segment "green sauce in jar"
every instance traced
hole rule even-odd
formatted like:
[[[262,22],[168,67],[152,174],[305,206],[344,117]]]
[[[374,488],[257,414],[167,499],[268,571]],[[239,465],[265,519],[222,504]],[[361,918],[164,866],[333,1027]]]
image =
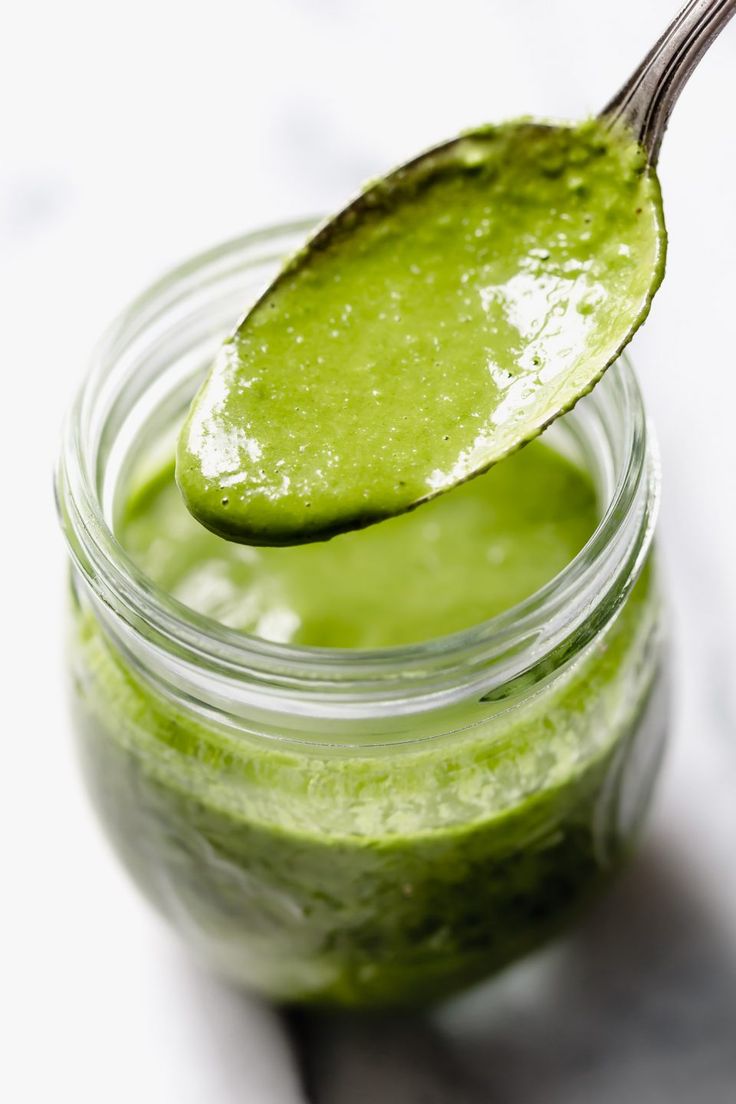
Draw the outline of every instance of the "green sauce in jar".
[[[174,481],[173,462],[157,472],[128,498],[118,527],[119,537],[145,574],[182,603],[222,623],[268,640],[319,647],[368,649],[422,642],[465,629],[499,614],[539,590],[576,556],[596,528],[598,512],[594,488],[585,472],[538,440],[508,459],[493,472],[468,483],[414,511],[365,530],[342,534],[330,541],[284,548],[238,546],[199,526],[185,508]]]
[[[107,832],[137,883],[187,940],[224,975],[277,999],[369,1007],[424,1004],[480,980],[558,931],[611,876],[630,847],[646,805],[662,749],[660,602],[648,555],[655,491],[640,400],[628,368],[617,369],[551,433],[485,475],[400,518],[314,546],[254,549],[223,541],[191,520],[172,480],[173,435],[192,380],[248,287],[253,258],[275,251],[269,239],[229,247],[171,276],[122,319],[74,416],[60,471],[59,497],[75,569],[70,656],[75,717],[87,783]],[[190,319],[186,356],[168,317]]]

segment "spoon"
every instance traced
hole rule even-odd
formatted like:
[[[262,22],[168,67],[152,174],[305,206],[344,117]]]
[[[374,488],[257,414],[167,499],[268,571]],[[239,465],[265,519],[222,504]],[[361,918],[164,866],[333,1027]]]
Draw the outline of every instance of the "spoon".
[[[690,0],[599,117],[574,126],[522,120],[468,132],[421,154],[366,188],[352,203],[321,225],[248,311],[233,336],[226,342],[193,403],[181,433],[177,455],[177,480],[189,510],[204,525],[228,539],[250,544],[287,545],[322,539],[405,512],[485,470],[534,437],[592,388],[642,323],[664,272],[665,232],[655,165],[670,112],[691,71],[736,9],[736,0]]]

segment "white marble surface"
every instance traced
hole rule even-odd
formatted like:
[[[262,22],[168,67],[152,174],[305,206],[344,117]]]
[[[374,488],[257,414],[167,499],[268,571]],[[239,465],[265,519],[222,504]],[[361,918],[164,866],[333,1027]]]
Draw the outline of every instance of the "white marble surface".
[[[4,696],[2,839],[10,886],[2,908],[2,1000],[6,1010],[0,1096],[11,1101],[302,1104],[306,1097],[288,1026],[258,1002],[235,995],[198,971],[132,891],[101,839],[77,782],[61,684],[63,553],[56,531],[49,487],[59,422],[92,341],[111,315],[160,270],[221,238],[265,222],[335,205],[367,177],[416,149],[474,122],[526,112],[577,116],[602,104],[670,15],[675,1],[495,0],[211,0],[206,4],[134,0],[115,6],[77,0],[27,0],[5,12],[0,40],[0,270],[2,377],[1,460],[14,478],[5,484],[2,540]],[[736,1096],[736,536],[735,188],[736,30],[733,25],[717,43],[682,97],[660,160],[671,238],[668,277],[633,351],[661,441],[665,488],[662,533],[677,642],[674,742],[642,855],[614,893],[570,941],[429,1021],[378,1021],[369,1026],[309,1018],[297,1027],[318,1104],[471,1104],[480,1103],[725,1104]]]

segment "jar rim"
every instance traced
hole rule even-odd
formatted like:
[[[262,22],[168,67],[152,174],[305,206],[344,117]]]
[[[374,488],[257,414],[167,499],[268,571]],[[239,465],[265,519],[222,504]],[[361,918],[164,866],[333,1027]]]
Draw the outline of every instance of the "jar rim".
[[[556,576],[522,601],[495,616],[459,631],[421,642],[369,650],[281,644],[230,628],[184,605],[153,582],[134,563],[105,518],[100,492],[98,458],[89,438],[100,441],[100,402],[121,382],[114,373],[122,358],[168,311],[181,310],[205,279],[215,283],[226,278],[265,247],[270,260],[283,239],[301,239],[316,224],[313,218],[268,227],[222,243],[173,268],[136,298],[107,329],[97,346],[65,424],[55,483],[58,512],[76,572],[82,576],[108,621],[177,664],[179,669],[200,667],[227,683],[236,697],[287,695],[292,698],[319,700],[364,701],[367,697],[392,703],[422,700],[424,708],[478,689],[493,693],[572,649],[609,621],[637,578],[649,548],[659,499],[659,470],[654,439],[631,363],[623,355],[582,402],[613,409],[621,459],[610,497],[597,526],[582,549]]]

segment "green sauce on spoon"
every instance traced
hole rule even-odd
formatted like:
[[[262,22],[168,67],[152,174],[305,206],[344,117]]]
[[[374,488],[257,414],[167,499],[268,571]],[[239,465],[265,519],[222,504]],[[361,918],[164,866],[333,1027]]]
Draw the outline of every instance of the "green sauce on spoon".
[[[371,187],[353,204],[322,228],[274,281],[226,343],[193,404],[180,438],[176,475],[189,510],[204,526],[229,539],[253,545],[287,545],[323,539],[406,511],[481,472],[531,439],[591,388],[643,320],[663,275],[665,236],[659,186],[645,153],[627,129],[592,120],[576,126],[550,126],[523,120],[476,131],[422,156]]]

